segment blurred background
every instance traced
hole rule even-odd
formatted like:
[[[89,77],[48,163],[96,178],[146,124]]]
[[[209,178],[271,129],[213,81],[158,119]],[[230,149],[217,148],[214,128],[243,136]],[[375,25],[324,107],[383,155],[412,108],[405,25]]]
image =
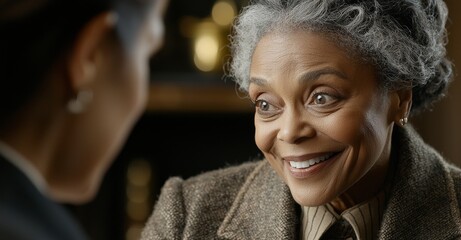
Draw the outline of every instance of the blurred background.
[[[234,16],[247,4],[248,0],[171,0],[165,20],[166,28],[166,36],[163,49],[151,62],[151,76],[150,99],[145,113],[135,127],[126,144],[106,176],[99,193],[95,200],[83,206],[67,206],[80,222],[92,239],[99,240],[127,240],[138,239],[141,230],[150,213],[165,180],[171,176],[180,176],[186,178],[210,170],[231,165],[261,157],[254,143],[253,109],[249,100],[241,96],[230,79],[224,79],[224,66],[229,58],[228,46],[228,36]],[[446,98],[435,105],[433,110],[410,120],[426,141],[436,148],[450,161],[461,167],[461,86],[460,67],[458,67],[455,78]],[[448,54],[456,66],[461,64],[461,16],[455,12],[461,12],[461,0],[446,0],[450,13]]]

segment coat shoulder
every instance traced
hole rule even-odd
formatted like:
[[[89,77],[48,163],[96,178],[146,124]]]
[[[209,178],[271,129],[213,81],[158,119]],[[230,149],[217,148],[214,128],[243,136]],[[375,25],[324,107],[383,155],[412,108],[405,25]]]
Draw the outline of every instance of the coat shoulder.
[[[220,225],[224,219],[232,204],[248,177],[266,163],[262,161],[255,161],[208,172],[184,180],[178,177],[170,178],[163,187],[159,199],[156,204],[153,212],[142,234],[142,239],[214,239]]]
[[[448,166],[448,170],[450,175],[453,180],[453,185],[455,189],[456,195],[458,202],[459,207],[461,210],[461,169],[455,165],[449,164]]]
[[[237,166],[233,166],[217,170],[212,171],[205,173],[199,175],[188,179],[184,181],[183,186],[186,191],[184,192],[192,198],[196,198],[202,195],[216,194],[218,192],[222,192],[222,194],[231,194],[233,189],[239,190],[241,185],[243,185],[247,178],[259,165],[264,164],[264,162],[260,161],[253,162],[248,162]]]

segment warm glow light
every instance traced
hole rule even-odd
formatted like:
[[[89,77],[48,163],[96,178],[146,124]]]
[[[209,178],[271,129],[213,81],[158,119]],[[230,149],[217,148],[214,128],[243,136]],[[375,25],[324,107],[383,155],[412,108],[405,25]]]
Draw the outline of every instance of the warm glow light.
[[[126,233],[126,240],[137,239],[139,238],[143,225],[139,225],[136,223],[144,223],[149,215],[151,203],[149,198],[151,185],[152,171],[150,164],[146,159],[134,159],[129,164],[127,173],[126,192],[127,196],[126,200],[126,213],[130,223]]]
[[[130,184],[138,186],[146,186],[149,182],[151,178],[151,168],[149,163],[145,160],[140,159],[132,162],[129,167],[127,175],[129,183]]]
[[[197,68],[202,71],[205,72],[209,72],[213,70],[214,66],[214,64],[208,64],[203,62],[198,59],[197,55],[194,55],[194,62]]]
[[[206,35],[198,38],[196,42],[195,49],[198,59],[199,59],[204,62],[209,63],[213,63],[216,59],[218,51],[219,45],[217,39],[212,37],[213,36],[206,36]]]
[[[236,15],[236,9],[235,5],[232,1],[228,0],[221,0],[217,2],[213,5],[212,12],[212,19],[218,24],[222,26],[227,26],[231,24],[233,20]]]
[[[149,197],[149,193],[148,189],[145,188],[147,187],[141,187],[132,185],[128,185],[126,191],[128,201],[138,203],[143,203],[147,202]]]
[[[147,203],[142,203],[128,202],[126,208],[127,214],[130,218],[132,220],[139,221],[143,221],[148,217],[149,211],[149,207]]]
[[[209,71],[213,70],[216,64],[218,58],[219,42],[216,36],[209,34],[205,34],[198,36],[195,42],[194,51],[195,49],[194,61],[196,65],[200,70],[205,71]]]
[[[138,240],[140,238],[142,230],[143,230],[143,225],[141,224],[137,224],[129,227],[126,233],[126,239],[129,240]]]

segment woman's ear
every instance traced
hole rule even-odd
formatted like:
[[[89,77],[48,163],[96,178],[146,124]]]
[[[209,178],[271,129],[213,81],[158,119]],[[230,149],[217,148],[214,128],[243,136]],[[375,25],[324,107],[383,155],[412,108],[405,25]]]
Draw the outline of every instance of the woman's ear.
[[[403,89],[397,90],[392,93],[393,97],[392,98],[393,103],[392,104],[395,111],[393,111],[392,121],[402,126],[406,124],[408,120],[408,118],[410,114],[412,103],[412,88],[405,88]]]
[[[78,34],[68,57],[67,71],[69,78],[69,84],[71,91],[75,93],[82,89],[82,87],[90,83],[95,76],[97,71],[96,57],[104,41],[107,37],[109,33],[115,26],[117,19],[117,15],[113,12],[103,12],[93,18],[85,24]]]

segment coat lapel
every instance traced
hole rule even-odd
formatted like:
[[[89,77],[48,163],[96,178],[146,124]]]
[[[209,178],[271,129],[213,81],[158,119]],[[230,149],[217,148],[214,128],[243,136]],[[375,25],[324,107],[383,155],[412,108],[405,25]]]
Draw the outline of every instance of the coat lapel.
[[[227,239],[298,239],[298,227],[299,217],[297,213],[298,206],[292,198],[288,188],[279,178],[271,168],[267,162],[263,162],[251,174],[242,188],[218,231],[218,236]]]
[[[383,218],[382,227],[379,235],[381,239],[458,239],[461,235],[461,227],[459,207],[454,186],[453,179],[449,175],[446,163],[443,162],[441,156],[424,144],[418,135],[409,126],[407,130],[397,129],[398,133],[394,135],[394,140],[399,144],[393,144],[393,147],[401,147],[397,150],[398,154],[392,187],[388,196],[389,200]]]

